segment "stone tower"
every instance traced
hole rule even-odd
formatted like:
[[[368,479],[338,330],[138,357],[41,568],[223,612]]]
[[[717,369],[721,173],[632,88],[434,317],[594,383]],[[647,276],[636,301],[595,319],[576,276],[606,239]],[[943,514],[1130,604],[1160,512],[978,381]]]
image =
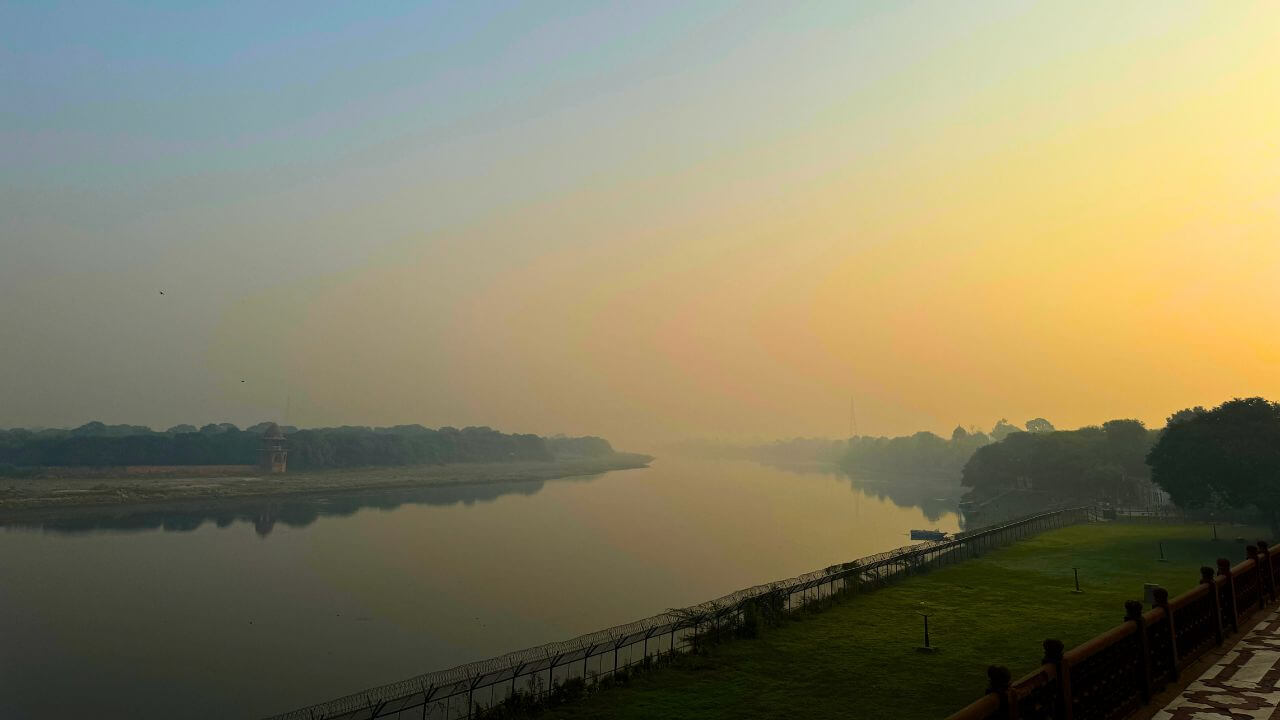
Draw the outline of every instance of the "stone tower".
[[[260,453],[260,467],[263,472],[269,474],[279,474],[286,472],[286,464],[287,450],[285,446],[285,439],[282,431],[276,423],[271,423],[264,433]]]

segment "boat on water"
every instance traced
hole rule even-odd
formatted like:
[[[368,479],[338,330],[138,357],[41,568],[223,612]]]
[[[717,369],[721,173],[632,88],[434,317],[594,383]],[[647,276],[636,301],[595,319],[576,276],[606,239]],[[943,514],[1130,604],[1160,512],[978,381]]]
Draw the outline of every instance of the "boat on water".
[[[946,539],[947,533],[935,529],[931,530],[925,529],[912,529],[910,532],[910,538],[913,540],[942,540]]]

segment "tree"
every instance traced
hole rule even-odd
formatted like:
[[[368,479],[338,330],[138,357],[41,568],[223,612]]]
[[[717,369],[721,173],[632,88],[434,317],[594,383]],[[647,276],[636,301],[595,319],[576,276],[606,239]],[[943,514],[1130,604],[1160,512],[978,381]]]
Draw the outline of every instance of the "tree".
[[[91,421],[70,431],[72,436],[83,437],[100,436],[106,431],[106,425],[99,421]]]
[[[1167,417],[1166,426],[1192,419],[1198,415],[1208,412],[1201,406],[1195,406],[1197,407],[1180,410]]]
[[[76,433],[64,430],[38,434],[23,430],[0,431],[0,464],[19,468],[73,466],[255,464],[262,439],[262,427],[241,431],[230,423],[208,424],[198,429],[190,425],[177,425],[162,433],[153,432],[144,426],[89,424]],[[295,428],[282,428],[289,436],[290,465],[299,469],[474,462],[545,461],[554,459],[546,441],[537,435],[505,434],[486,427],[432,430],[416,424],[387,428],[341,427],[299,431]],[[559,439],[582,455],[602,455],[613,451],[608,442],[600,437]]]
[[[1070,431],[1010,432],[1002,441],[980,448],[962,470],[962,484],[985,496],[991,496],[1010,490],[1033,490],[1052,502],[1090,502],[1101,500],[1130,502],[1141,498],[1149,480],[1145,458],[1155,437],[1136,420],[1112,420],[1100,427],[1089,426]],[[1038,424],[1033,421],[1027,424],[1033,429]]]
[[[1129,419],[1118,419],[1105,422],[1102,428],[1105,435],[1105,453],[1109,462],[1117,466],[1127,477],[1144,476],[1148,473],[1144,458],[1151,448],[1152,438],[1141,421]]]
[[[1020,429],[1008,422],[1006,418],[1002,418],[994,425],[990,435],[991,439],[995,442],[999,442],[1005,439],[1009,435],[1016,432],[1021,432]]]
[[[1049,421],[1041,417],[1029,420],[1025,422],[1026,431],[1036,433],[1052,432],[1056,429]]]
[[[1184,507],[1204,507],[1219,499],[1235,509],[1255,507],[1264,513],[1275,528],[1280,517],[1280,405],[1258,397],[1229,401],[1209,411],[1192,411],[1192,416],[1171,421],[1147,456],[1154,481],[1171,496],[1175,503]]]

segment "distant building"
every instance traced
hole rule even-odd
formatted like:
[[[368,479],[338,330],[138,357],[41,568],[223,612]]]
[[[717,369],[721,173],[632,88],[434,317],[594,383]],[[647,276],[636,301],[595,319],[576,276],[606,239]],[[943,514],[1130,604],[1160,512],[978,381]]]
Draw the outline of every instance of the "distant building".
[[[284,435],[277,423],[271,423],[264,432],[260,453],[260,469],[266,474],[279,474],[286,472],[286,464],[287,452]]]

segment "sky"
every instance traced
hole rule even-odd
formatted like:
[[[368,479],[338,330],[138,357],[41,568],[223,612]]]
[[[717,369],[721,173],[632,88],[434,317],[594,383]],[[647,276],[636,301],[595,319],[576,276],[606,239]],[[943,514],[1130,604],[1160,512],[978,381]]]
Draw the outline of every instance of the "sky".
[[[631,450],[686,436],[738,439],[846,435],[853,400],[860,434],[890,435],[1044,416],[1062,428],[1130,416],[1157,427],[1176,409],[1254,395],[1280,398],[1280,4],[1265,2],[680,2],[390,3],[0,2],[0,426],[74,426],[90,420],[153,425],[275,419],[298,425],[486,425],[513,432],[600,434]]]

